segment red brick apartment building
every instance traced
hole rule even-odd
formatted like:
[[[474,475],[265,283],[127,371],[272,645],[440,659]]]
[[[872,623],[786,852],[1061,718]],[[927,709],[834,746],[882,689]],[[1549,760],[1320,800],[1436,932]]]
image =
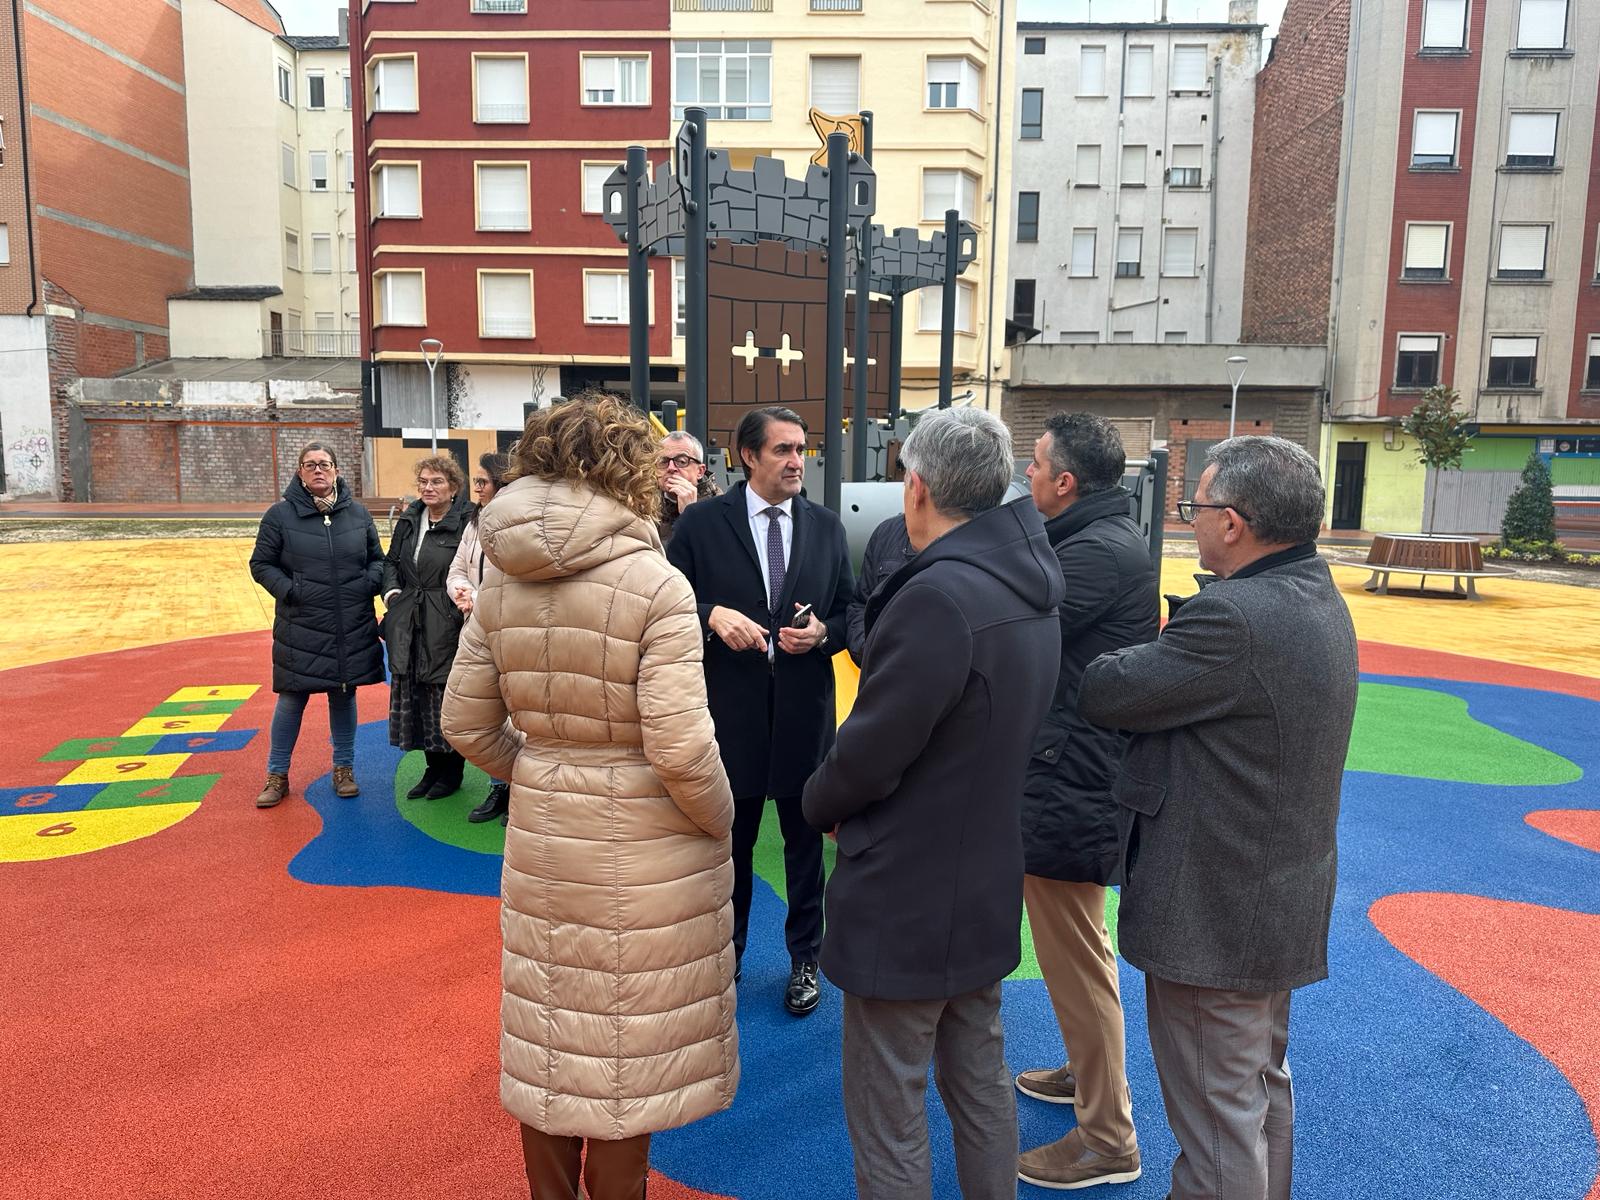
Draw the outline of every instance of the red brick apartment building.
[[[524,404],[606,380],[623,380],[627,374],[626,263],[623,249],[599,213],[600,183],[634,143],[649,147],[653,165],[666,161],[670,135],[669,0],[610,0],[602,4],[543,3],[538,0],[355,0],[350,27],[356,130],[357,240],[364,278],[362,354],[367,376],[367,433],[373,439],[369,486],[381,495],[410,491],[409,464],[428,440],[430,399],[419,341],[435,337],[445,345],[437,379],[442,425],[463,459],[504,443],[521,428]],[[651,354],[666,361],[673,346],[671,261],[662,258],[653,269]]]

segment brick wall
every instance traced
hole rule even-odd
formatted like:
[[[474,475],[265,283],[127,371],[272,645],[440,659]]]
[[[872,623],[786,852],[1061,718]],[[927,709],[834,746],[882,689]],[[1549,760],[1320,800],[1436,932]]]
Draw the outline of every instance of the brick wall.
[[[1228,438],[1228,423],[1226,419],[1214,420],[1181,418],[1168,421],[1166,432],[1169,454],[1168,463],[1167,512],[1169,516],[1176,516],[1176,503],[1185,498],[1185,482],[1189,470],[1187,445],[1190,440],[1219,441]],[[1271,436],[1275,433],[1273,421],[1269,418],[1238,422],[1236,433]],[[1204,462],[1196,462],[1192,470],[1196,479],[1204,468]]]
[[[175,423],[135,419],[94,420],[89,427],[89,455],[93,482],[92,499],[99,502],[126,503],[149,502],[173,502],[179,500],[178,427]]]
[[[60,499],[69,501],[76,498],[69,454],[69,404],[71,389],[79,375],[78,362],[80,321],[74,316],[48,315],[47,320],[48,372],[57,484]],[[81,310],[75,298],[46,279],[44,286],[44,301],[55,309]]]
[[[1289,0],[1270,59],[1257,76],[1241,340],[1246,342],[1315,344],[1327,341],[1331,286],[1351,0]]]

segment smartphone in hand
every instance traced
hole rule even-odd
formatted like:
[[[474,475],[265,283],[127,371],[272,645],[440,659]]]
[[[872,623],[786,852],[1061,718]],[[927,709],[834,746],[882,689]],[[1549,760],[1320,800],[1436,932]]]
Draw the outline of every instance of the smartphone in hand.
[[[798,629],[807,627],[813,612],[813,604],[806,604],[798,609],[791,620],[791,627]]]

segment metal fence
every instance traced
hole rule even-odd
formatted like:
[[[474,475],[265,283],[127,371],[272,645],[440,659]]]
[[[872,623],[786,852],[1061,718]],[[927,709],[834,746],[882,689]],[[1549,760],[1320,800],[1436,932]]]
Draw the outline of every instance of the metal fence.
[[[863,8],[863,0],[810,0],[809,7],[811,12],[860,12]]]
[[[360,335],[358,330],[337,331],[293,329],[272,329],[263,334],[263,352],[266,357],[359,357]]]
[[[674,11],[695,12],[773,12],[773,0],[673,0]]]

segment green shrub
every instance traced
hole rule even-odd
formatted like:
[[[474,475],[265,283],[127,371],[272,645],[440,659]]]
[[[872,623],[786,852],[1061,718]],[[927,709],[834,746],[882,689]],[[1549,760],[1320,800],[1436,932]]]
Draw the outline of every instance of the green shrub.
[[[1505,544],[1528,543],[1555,544],[1555,510],[1550,469],[1545,460],[1534,451],[1522,470],[1520,486],[1509,496],[1502,524],[1502,539]]]

